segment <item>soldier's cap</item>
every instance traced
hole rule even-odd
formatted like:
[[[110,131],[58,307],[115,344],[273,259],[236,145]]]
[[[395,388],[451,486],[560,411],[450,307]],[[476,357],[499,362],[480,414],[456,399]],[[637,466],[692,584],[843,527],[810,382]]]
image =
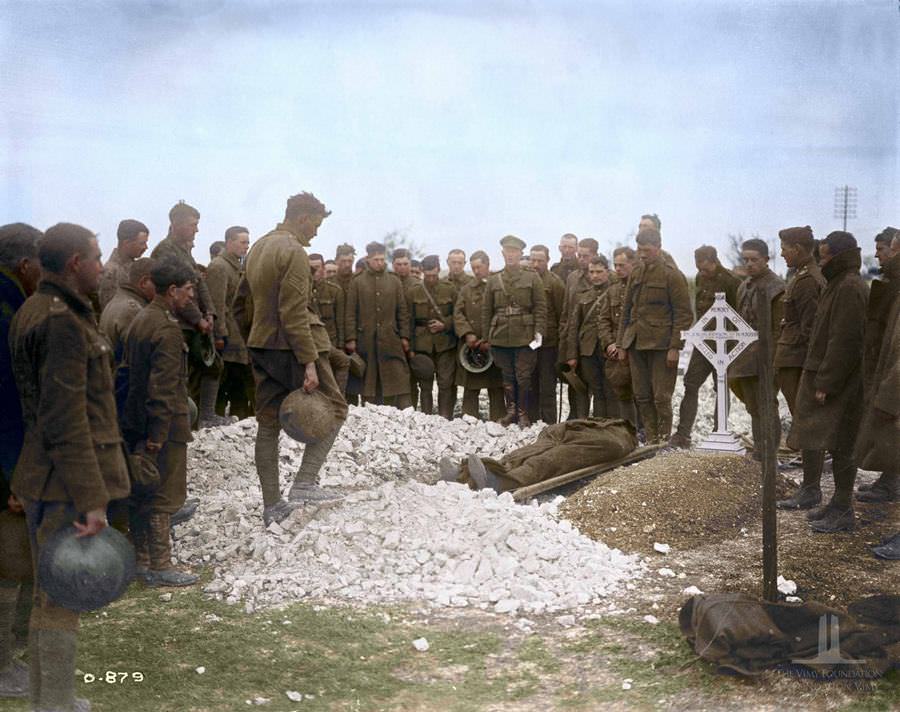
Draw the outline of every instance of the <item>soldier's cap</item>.
[[[811,249],[814,244],[814,237],[812,228],[809,226],[791,227],[780,230],[778,234],[780,239],[790,245],[795,245],[797,244],[806,246]]]
[[[326,396],[318,389],[308,394],[302,387],[290,393],[281,404],[279,411],[279,421],[286,434],[296,441],[308,444],[318,442],[328,435],[335,429],[336,425],[333,411]]]
[[[438,255],[427,255],[422,259],[421,264],[422,269],[427,271],[428,270],[439,269],[440,265],[440,260]]]
[[[500,241],[501,247],[511,248],[515,248],[520,250],[524,250],[526,246],[526,243],[518,237],[510,234],[503,237]]]
[[[409,366],[415,378],[420,381],[427,381],[434,377],[434,364],[431,358],[424,354],[414,354],[409,360]]]
[[[577,391],[580,393],[587,393],[587,387],[583,380],[578,375],[574,369],[567,363],[562,363],[557,366],[558,375]]]

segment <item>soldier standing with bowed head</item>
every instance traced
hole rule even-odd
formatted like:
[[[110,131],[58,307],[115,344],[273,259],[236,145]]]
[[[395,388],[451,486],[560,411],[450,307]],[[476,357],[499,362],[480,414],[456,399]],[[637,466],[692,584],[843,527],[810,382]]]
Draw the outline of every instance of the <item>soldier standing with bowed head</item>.
[[[42,282],[14,316],[10,332],[13,369],[22,405],[26,430],[22,452],[13,477],[12,490],[25,509],[35,571],[42,552],[55,532],[74,524],[79,537],[96,535],[107,526],[107,506],[128,496],[130,487],[124,446],[118,426],[113,387],[112,348],[100,332],[88,297],[98,289],[101,272],[100,250],[93,232],[75,224],[61,223],[49,228],[40,243]],[[79,613],[56,605],[38,585],[30,624],[29,649],[32,706],[39,710],[89,710],[89,702],[75,698],[75,661]]]
[[[525,242],[513,235],[508,235],[500,240],[505,265],[504,269],[488,278],[482,312],[482,322],[488,330],[488,336],[494,361],[502,371],[506,415],[499,421],[504,427],[516,422],[523,428],[532,425],[528,415],[533,375],[537,362],[537,352],[528,345],[546,333],[547,306],[543,283],[537,273],[524,270],[520,265]]]
[[[540,277],[544,287],[547,304],[547,325],[542,344],[537,351],[537,362],[533,379],[533,396],[529,416],[531,420],[539,420],[552,425],[557,422],[557,373],[556,369],[559,358],[559,330],[565,298],[565,284],[562,279],[548,269],[549,257],[549,249],[542,245],[533,245],[530,249],[531,267]]]
[[[834,231],[823,240],[819,248],[821,271],[827,282],[819,301],[809,338],[809,345],[797,394],[794,418],[788,440],[789,446],[803,450],[826,450],[832,453],[835,491],[829,504],[809,512],[808,518],[814,531],[828,533],[853,529],[855,524],[852,497],[857,468],[853,453],[864,410],[863,362],[867,292],[860,275],[861,257],[855,238],[848,232]]]
[[[99,301],[101,308],[105,308],[115,295],[118,287],[129,282],[129,271],[134,262],[146,252],[149,235],[149,230],[142,222],[131,219],[120,221],[117,231],[117,246],[113,251],[103,270],[99,288]]]
[[[312,278],[306,248],[316,235],[322,222],[331,212],[311,193],[301,193],[288,198],[284,221],[257,241],[247,256],[245,271],[234,304],[234,314],[249,349],[256,385],[255,407],[258,427],[255,449],[255,460],[263,497],[265,525],[285,519],[299,503],[329,500],[335,496],[317,487],[318,474],[347,414],[347,406],[332,372],[328,356],[331,347],[327,331],[310,304]],[[310,393],[318,389],[329,402],[338,425],[332,433],[319,441],[305,445],[302,463],[291,488],[289,502],[282,499],[279,476],[279,410],[285,398],[299,387]]]
[[[665,260],[662,254],[660,233],[655,227],[643,227],[636,236],[637,250],[640,262],[630,276],[626,291],[617,344],[616,358],[629,360],[635,399],[642,418],[648,443],[668,441],[672,423],[672,398],[677,372],[679,353],[682,346],[681,331],[689,329],[692,323],[690,299],[685,278],[672,263]]]

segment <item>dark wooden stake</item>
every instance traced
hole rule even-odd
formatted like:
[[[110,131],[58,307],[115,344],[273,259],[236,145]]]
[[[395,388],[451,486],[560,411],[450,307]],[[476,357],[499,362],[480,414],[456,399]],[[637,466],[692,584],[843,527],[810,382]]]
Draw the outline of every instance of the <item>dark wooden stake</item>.
[[[778,418],[777,405],[774,392],[773,366],[770,360],[771,326],[771,302],[762,290],[757,290],[758,337],[758,380],[762,443],[762,476],[763,554],[763,599],[770,601],[778,600],[777,579],[777,540],[776,495],[775,491],[777,466],[776,455],[780,443],[774,442],[775,438],[774,418]]]

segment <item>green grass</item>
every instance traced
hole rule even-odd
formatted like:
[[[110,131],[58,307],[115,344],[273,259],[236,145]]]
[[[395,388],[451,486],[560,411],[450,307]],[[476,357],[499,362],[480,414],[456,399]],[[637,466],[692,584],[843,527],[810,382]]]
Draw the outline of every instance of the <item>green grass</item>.
[[[588,622],[588,634],[570,640],[563,634],[511,637],[502,629],[503,619],[485,626],[469,621],[413,623],[402,609],[319,608],[306,604],[248,615],[242,608],[206,599],[198,589],[172,590],[172,601],[162,602],[157,591],[133,586],[128,595],[100,613],[83,615],[79,641],[78,669],[100,677],[107,671],[144,673],[144,682],[78,684],[78,694],[92,700],[95,711],[142,712],[221,710],[433,710],[441,712],[473,712],[487,708],[542,709],[594,709],[605,704],[645,710],[660,706],[713,708],[745,699],[748,706],[779,703],[778,694],[753,682],[717,675],[707,663],[697,662],[675,625],[664,621],[655,626],[633,619],[611,618]],[[876,683],[874,691],[853,696],[849,709],[865,712],[888,709],[900,695],[900,682],[896,673]],[[412,639],[425,636],[431,648],[422,654],[413,648]],[[292,703],[284,693],[290,689],[313,697]],[[4,702],[2,709],[27,710],[25,702]],[[260,696],[272,701],[258,708],[244,701]],[[620,686],[626,677],[633,681],[627,692]]]

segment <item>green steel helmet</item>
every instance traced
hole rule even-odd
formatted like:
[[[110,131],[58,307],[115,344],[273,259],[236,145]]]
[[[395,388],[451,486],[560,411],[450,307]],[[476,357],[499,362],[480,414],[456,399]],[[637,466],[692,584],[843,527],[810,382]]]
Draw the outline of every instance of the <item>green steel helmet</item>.
[[[415,378],[420,381],[427,381],[434,377],[435,368],[432,359],[424,354],[414,354],[409,360],[409,366]]]
[[[279,411],[279,420],[282,428],[288,436],[299,442],[310,444],[321,440],[332,432],[337,426],[332,408],[326,396],[318,389],[308,394],[302,387],[290,393],[283,401]]]
[[[76,538],[76,528],[70,525],[56,532],[42,549],[38,564],[38,584],[54,604],[70,610],[82,612],[96,610],[107,605],[121,596],[128,587],[135,575],[135,552],[131,544],[121,532],[108,526],[95,535]]]
[[[465,370],[471,373],[481,373],[488,370],[493,364],[493,359],[490,351],[484,351],[478,348],[471,348],[464,342],[462,342],[458,352],[459,362]]]

